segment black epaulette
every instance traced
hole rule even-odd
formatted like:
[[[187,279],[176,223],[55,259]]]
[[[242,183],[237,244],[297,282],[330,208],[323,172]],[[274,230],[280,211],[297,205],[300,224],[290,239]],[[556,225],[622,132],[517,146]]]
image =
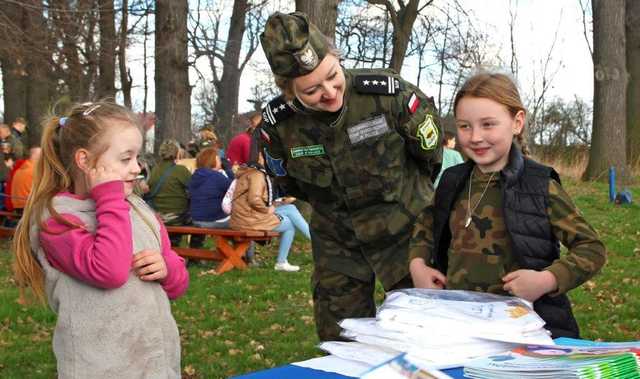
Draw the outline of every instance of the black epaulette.
[[[396,95],[402,90],[400,80],[393,76],[387,75],[361,74],[354,77],[354,86],[359,93],[367,94]]]
[[[268,126],[275,126],[279,122],[284,120],[292,116],[295,112],[288,102],[284,98],[284,96],[280,96],[270,101],[263,109],[262,114],[263,122]]]

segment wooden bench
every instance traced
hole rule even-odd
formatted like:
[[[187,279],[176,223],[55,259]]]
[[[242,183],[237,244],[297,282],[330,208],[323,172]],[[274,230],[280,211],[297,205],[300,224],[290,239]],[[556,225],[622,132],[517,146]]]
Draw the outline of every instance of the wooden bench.
[[[21,216],[17,214],[11,212],[5,211],[0,211],[0,238],[11,238],[14,236],[15,228],[9,227],[4,226],[4,220],[7,219],[15,220],[19,220]]]
[[[190,259],[211,260],[221,261],[216,270],[219,275],[234,268],[242,269],[246,269],[247,265],[242,259],[249,247],[251,241],[268,241],[279,236],[279,233],[274,231],[251,231],[247,230],[241,231],[237,230],[204,228],[187,226],[166,226],[167,232],[174,234],[194,234],[211,236],[215,242],[215,250],[203,248],[195,249],[196,248],[172,247],[180,256]]]

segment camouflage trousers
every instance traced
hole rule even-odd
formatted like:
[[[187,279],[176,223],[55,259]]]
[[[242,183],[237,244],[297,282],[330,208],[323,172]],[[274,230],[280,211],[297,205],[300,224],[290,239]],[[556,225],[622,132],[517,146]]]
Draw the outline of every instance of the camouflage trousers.
[[[316,266],[312,279],[315,324],[320,341],[343,340],[340,336],[341,329],[338,323],[345,318],[375,317],[376,308],[374,297],[376,280],[374,274],[367,280],[360,280],[341,273]],[[385,288],[385,291],[404,288],[412,288],[413,284],[410,275],[407,275],[389,288]]]

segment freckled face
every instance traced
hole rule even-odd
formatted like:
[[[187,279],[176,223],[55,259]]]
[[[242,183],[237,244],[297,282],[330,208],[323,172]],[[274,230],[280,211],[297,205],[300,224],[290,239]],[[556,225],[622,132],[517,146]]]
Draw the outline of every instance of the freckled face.
[[[525,116],[524,111],[519,111],[513,117],[507,107],[491,99],[467,96],[462,98],[458,103],[455,112],[458,142],[465,154],[474,161],[482,172],[497,172],[506,166],[511,146],[514,136],[522,132]]]
[[[125,193],[127,196],[132,193],[136,182],[136,177],[140,174],[141,170],[137,160],[142,144],[142,136],[139,130],[135,127],[126,123],[121,123],[121,125],[111,127],[104,137],[104,142],[109,146],[105,152],[99,157],[96,166],[108,167],[119,176],[124,183]]]
[[[299,100],[305,105],[316,110],[330,112],[338,112],[342,107],[344,98],[345,82],[344,73],[339,63],[338,58],[328,53],[317,67],[310,73],[303,76],[293,79],[294,91]]]

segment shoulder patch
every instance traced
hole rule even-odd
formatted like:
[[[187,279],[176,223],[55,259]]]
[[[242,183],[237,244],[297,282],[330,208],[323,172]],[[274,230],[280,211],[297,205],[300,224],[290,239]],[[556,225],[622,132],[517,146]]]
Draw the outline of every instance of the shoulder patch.
[[[359,74],[354,77],[354,88],[360,93],[367,94],[394,95],[398,94],[401,90],[401,83],[399,79],[390,75]]]
[[[269,126],[275,126],[279,122],[284,120],[292,116],[296,112],[291,106],[284,98],[282,95],[270,101],[263,109],[262,112],[263,123],[264,122]]]

